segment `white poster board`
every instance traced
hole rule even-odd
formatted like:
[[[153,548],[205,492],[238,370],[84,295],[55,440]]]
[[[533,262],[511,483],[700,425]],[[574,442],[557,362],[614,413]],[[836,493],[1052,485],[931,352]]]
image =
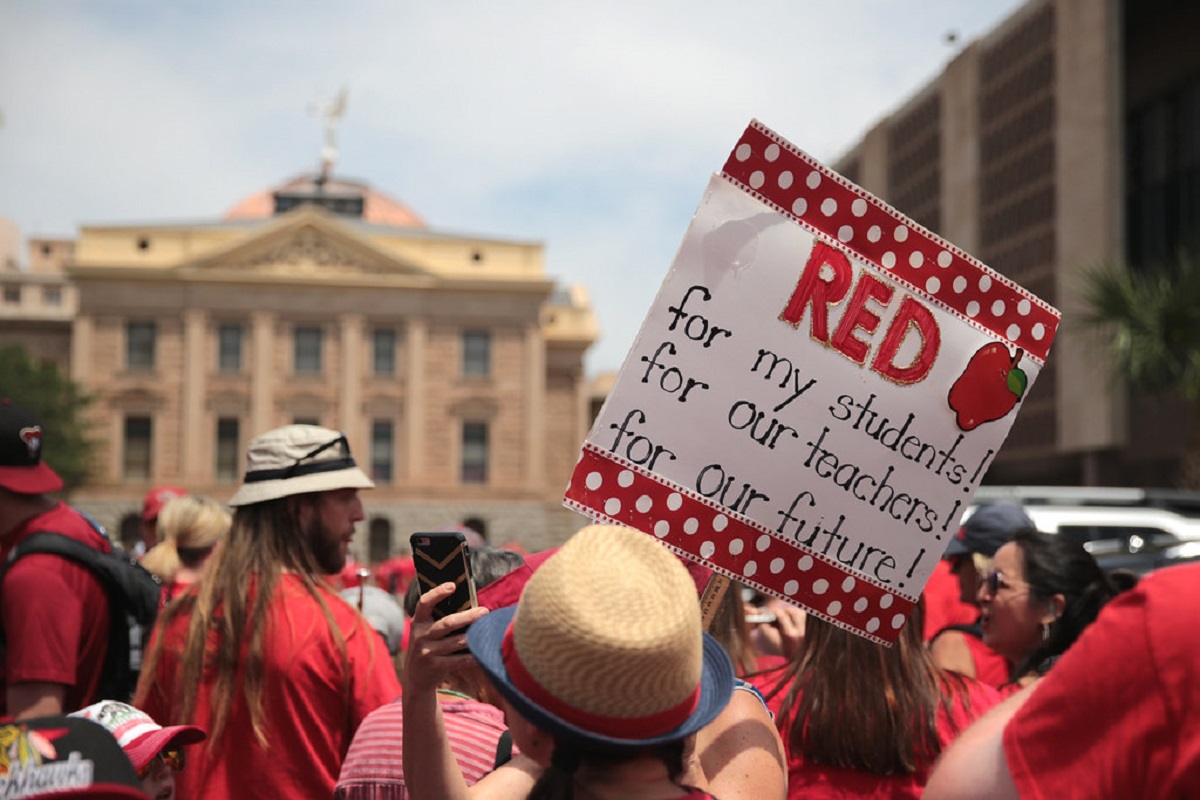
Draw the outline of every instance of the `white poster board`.
[[[566,492],[565,504],[592,518],[639,528],[695,561],[878,642],[891,642],[902,626],[1043,364],[1061,317],[1056,310],[822,165],[754,121],[708,189],[585,445]]]

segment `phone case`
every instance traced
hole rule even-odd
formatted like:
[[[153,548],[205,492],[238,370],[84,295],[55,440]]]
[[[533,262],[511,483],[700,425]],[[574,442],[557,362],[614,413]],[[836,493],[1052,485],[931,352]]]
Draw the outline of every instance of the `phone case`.
[[[470,565],[469,551],[463,534],[458,532],[419,532],[411,535],[410,540],[414,558],[414,565],[422,594],[448,581],[457,585],[454,594],[438,603],[433,610],[434,620],[473,607],[477,604],[474,583]]]

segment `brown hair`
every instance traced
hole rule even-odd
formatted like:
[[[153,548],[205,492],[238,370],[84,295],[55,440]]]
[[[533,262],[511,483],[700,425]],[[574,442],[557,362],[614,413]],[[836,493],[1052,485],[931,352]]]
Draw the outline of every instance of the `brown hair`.
[[[585,766],[592,772],[604,773],[619,765],[644,755],[661,761],[667,767],[667,780],[677,784],[683,772],[683,760],[684,740],[677,741],[650,748],[633,749],[600,750],[557,738],[549,767],[545,770],[530,791],[526,800],[573,800],[575,776],[581,766]]]
[[[792,682],[779,717],[780,730],[792,749],[810,762],[882,775],[909,774],[932,763],[942,750],[937,728],[939,711],[951,711],[957,693],[968,703],[965,680],[937,668],[922,641],[923,607],[919,602],[891,648],[850,633],[813,615],[808,616],[804,647],[787,671]]]
[[[745,619],[742,585],[736,582],[731,582],[717,609],[708,632],[719,641],[733,663],[736,675],[743,676],[754,673],[757,668],[757,654],[749,636],[748,628]]]
[[[254,736],[263,747],[267,747],[262,693],[264,678],[264,644],[267,615],[280,574],[285,570],[295,573],[321,608],[341,655],[344,668],[349,666],[345,638],[332,616],[324,595],[333,596],[323,584],[307,531],[298,524],[298,503],[316,503],[316,493],[276,499],[237,508],[227,540],[196,591],[187,593],[160,614],[156,639],[143,670],[134,705],[140,705],[153,684],[163,645],[162,631],[178,616],[189,617],[186,639],[179,655],[180,670],[173,697],[166,698],[175,712],[164,724],[185,724],[193,721],[198,687],[206,671],[215,670],[216,682],[211,696],[212,726],[208,732],[210,747],[220,739],[235,701],[248,704]],[[244,667],[241,696],[235,697],[238,666]],[[217,630],[215,647],[206,647],[209,631]],[[242,646],[246,646],[245,663],[241,663]],[[343,690],[349,693],[348,681]]]

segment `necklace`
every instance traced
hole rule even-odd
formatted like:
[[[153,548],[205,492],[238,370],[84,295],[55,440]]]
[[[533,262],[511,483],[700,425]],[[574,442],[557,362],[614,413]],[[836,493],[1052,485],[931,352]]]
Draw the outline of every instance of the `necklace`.
[[[453,696],[468,701],[473,701],[475,699],[465,694],[454,690],[439,688],[436,692]]]

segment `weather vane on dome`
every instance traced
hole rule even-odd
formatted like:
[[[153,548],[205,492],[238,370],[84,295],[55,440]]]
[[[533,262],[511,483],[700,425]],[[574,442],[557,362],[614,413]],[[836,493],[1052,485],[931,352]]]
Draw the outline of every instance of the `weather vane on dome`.
[[[310,113],[323,118],[324,130],[324,143],[321,150],[321,160],[320,177],[322,181],[327,180],[332,173],[333,167],[337,160],[338,152],[336,139],[337,125],[345,113],[348,90],[344,85],[332,100],[321,103],[312,103],[309,108]]]

